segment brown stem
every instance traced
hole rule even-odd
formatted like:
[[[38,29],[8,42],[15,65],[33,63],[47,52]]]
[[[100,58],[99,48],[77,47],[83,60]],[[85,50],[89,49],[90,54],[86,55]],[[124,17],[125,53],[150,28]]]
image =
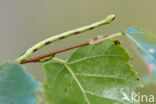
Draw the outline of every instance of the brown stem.
[[[30,60],[25,60],[21,61],[21,64],[24,64],[32,62],[39,62],[39,60],[45,58],[49,56],[54,55],[58,53],[59,53],[69,50],[83,46],[90,44],[90,42],[88,41],[86,42],[85,42],[78,44],[65,48],[55,51],[49,53],[39,56],[32,58],[28,59]]]
[[[102,42],[106,40],[117,36],[121,36],[123,34],[119,33],[117,33],[112,35],[106,36],[102,37],[104,38],[99,39],[95,38],[91,41],[88,41],[78,44],[65,48],[55,51],[49,53],[39,56],[32,58],[28,59],[30,60],[25,60],[21,61],[21,63],[19,64],[24,64],[34,62],[40,62],[40,60],[46,58],[46,57],[54,55],[59,53],[64,52],[68,50],[69,50],[83,46],[85,46],[91,44],[97,44]]]

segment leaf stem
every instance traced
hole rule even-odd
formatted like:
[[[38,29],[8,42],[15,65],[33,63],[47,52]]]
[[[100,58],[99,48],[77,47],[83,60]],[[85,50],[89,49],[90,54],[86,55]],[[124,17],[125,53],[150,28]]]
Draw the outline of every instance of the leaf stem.
[[[57,58],[53,58],[53,61],[57,62],[61,64],[65,64],[65,61],[61,59]]]
[[[76,48],[88,45],[97,44],[109,39],[119,36],[123,35],[121,34],[123,33],[115,33],[117,34],[107,35],[109,36],[104,35],[99,38],[101,39],[96,39],[98,38],[94,39],[96,38],[92,39],[92,41],[88,41],[78,44],[70,46],[66,48],[61,49],[56,51],[53,51],[49,53],[45,54],[32,58],[31,58],[28,60],[24,60],[20,62],[20,64],[24,64],[34,62],[40,62],[40,60],[53,55],[63,52]]]
[[[60,40],[70,36],[78,34],[86,31],[91,30],[97,27],[101,26],[105,24],[109,24],[111,22],[115,19],[115,15],[110,15],[105,18],[105,19],[98,22],[94,23],[93,24],[78,28],[79,29],[76,29],[62,33],[55,36],[49,37],[49,38],[42,41],[33,46],[24,53],[25,54],[15,60],[16,63],[21,63],[21,61],[28,60],[29,57],[35,52],[41,48],[49,44],[58,40]]]

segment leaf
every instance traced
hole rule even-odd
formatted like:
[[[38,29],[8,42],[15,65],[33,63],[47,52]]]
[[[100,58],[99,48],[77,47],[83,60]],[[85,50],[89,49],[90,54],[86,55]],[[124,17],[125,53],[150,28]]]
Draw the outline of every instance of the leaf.
[[[68,60],[67,62],[62,62],[62,64],[57,62],[50,62],[46,64],[45,63],[46,76],[44,89],[45,97],[46,99],[48,104],[135,104],[131,102],[123,99],[124,95],[126,95],[129,99],[131,94],[139,85],[136,74],[132,69],[131,65],[128,64],[130,59],[130,57],[125,49],[119,46],[120,45],[115,45],[115,42],[111,40],[108,40],[104,42],[99,44],[86,46],[80,48],[75,52],[72,55]]]
[[[125,32],[125,34],[129,35],[128,34],[135,39],[138,40],[142,41],[142,42],[155,45],[156,43],[156,35],[155,35],[152,33],[146,30],[136,27],[132,27],[128,28]]]
[[[37,96],[35,92],[35,91],[39,89],[39,83],[35,81],[34,80],[31,75],[30,75],[24,71],[24,67],[20,65],[14,64],[8,62],[1,65],[0,66],[0,104],[37,104]]]
[[[156,73],[155,75],[156,71],[156,35],[152,34],[153,33],[146,31],[148,30],[144,30],[136,27],[132,27],[128,28],[125,32],[125,33],[133,42],[136,48],[144,60],[147,64],[148,70],[149,70],[149,74],[148,76],[144,76],[143,79],[144,82],[147,83],[156,83]]]

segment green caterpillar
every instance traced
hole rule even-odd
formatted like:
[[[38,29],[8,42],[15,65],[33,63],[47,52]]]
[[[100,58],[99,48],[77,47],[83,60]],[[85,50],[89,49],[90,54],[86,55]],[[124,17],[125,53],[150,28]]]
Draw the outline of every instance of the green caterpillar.
[[[21,61],[26,60],[35,52],[41,48],[49,44],[58,40],[60,40],[70,36],[78,34],[86,31],[91,30],[102,25],[107,24],[114,20],[115,19],[115,15],[110,15],[105,18],[105,19],[95,23],[82,27],[81,27],[77,29],[72,30],[59,34],[55,36],[53,36],[38,43],[29,49],[24,53],[25,54],[15,60],[17,62],[15,63],[20,63]]]

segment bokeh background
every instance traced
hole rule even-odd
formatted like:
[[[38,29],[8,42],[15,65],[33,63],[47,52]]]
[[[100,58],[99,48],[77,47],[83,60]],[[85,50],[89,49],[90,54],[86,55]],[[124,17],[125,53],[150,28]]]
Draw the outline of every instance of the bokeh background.
[[[156,0],[0,0],[0,63],[10,60],[14,60],[15,59],[22,54],[25,50],[29,48],[36,43],[44,39],[62,32],[92,23],[102,19],[106,16],[110,14],[116,14],[116,20],[112,23],[108,25],[103,26],[91,31],[83,33],[80,35],[74,36],[54,43],[42,49],[35,54],[37,55],[45,53],[65,47],[71,45],[85,41],[90,39],[98,35],[110,34],[118,32],[123,31],[129,27],[134,25],[145,28],[156,34],[156,11],[155,13],[156,7]],[[147,75],[147,71],[146,67],[140,57],[136,53],[131,46],[131,42],[130,42],[124,37],[120,38],[121,42],[122,40],[122,45],[128,49],[133,58],[132,64],[134,65],[134,69],[138,72],[139,76]],[[44,73],[43,64],[26,64],[25,67],[27,67],[27,71],[34,75],[36,80],[43,81]],[[142,94],[153,95],[156,97],[156,85],[151,84],[147,85],[143,88],[136,90]],[[56,56],[63,59],[67,59],[74,50],[70,50],[72,51],[64,52]]]

